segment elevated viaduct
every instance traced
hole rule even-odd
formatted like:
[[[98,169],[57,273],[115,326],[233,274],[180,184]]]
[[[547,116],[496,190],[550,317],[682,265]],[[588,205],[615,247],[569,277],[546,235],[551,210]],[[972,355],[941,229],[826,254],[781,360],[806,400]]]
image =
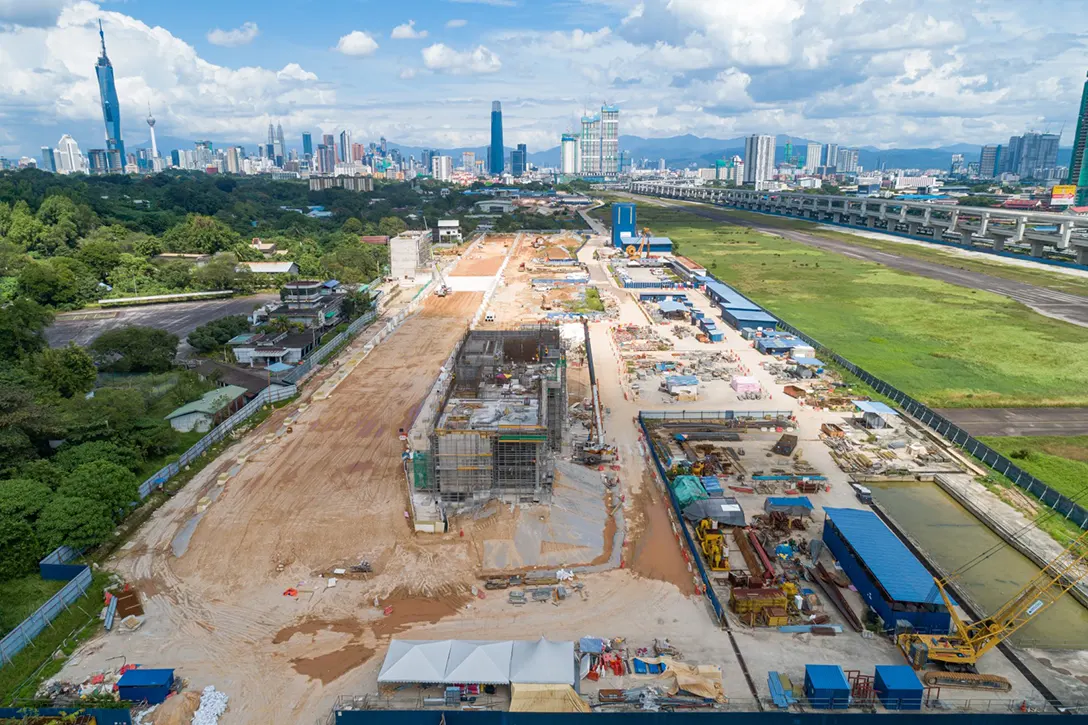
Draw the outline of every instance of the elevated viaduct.
[[[1043,261],[1088,266],[1088,218],[1058,213],[950,205],[930,202],[710,187],[663,181],[640,181],[630,183],[629,190],[637,194],[705,202],[721,206],[897,235],[925,241],[971,247],[1000,254],[1025,254]]]

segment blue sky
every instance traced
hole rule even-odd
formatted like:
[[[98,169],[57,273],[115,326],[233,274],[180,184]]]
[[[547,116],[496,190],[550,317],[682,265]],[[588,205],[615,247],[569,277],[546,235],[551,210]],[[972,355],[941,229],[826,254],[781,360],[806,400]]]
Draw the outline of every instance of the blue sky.
[[[485,144],[491,100],[503,101],[507,140],[540,150],[556,145],[559,135],[574,126],[583,109],[609,102],[621,106],[621,132],[654,138],[684,133],[725,139],[751,133],[781,133],[847,145],[910,146],[998,142],[1026,130],[1065,130],[1065,144],[1071,137],[1088,62],[1088,22],[1081,0],[604,0],[330,0],[318,4],[291,0],[125,0],[0,0],[0,155],[30,154],[70,132],[85,149],[100,145],[102,130],[93,66],[97,53],[96,19],[103,18],[117,79],[127,143],[146,141],[145,108],[152,102],[159,135],[251,143],[261,141],[269,120],[281,122],[292,146],[305,129],[317,134],[349,129],[356,138],[449,148]]]

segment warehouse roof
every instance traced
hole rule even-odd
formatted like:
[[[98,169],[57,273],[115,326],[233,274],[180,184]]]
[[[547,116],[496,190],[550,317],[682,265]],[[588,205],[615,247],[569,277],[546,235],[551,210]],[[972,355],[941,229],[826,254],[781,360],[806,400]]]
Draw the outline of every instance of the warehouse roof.
[[[740,309],[729,307],[723,307],[723,313],[738,321],[751,322],[768,322],[777,323],[777,319],[768,313],[761,310]]]
[[[203,413],[207,415],[214,415],[238,398],[248,393],[246,388],[233,385],[228,385],[205,393],[201,398],[180,407],[168,414],[164,419],[168,420],[193,413]]]
[[[670,300],[664,300],[658,303],[659,309],[662,313],[681,312],[687,312],[687,308],[683,303]]]
[[[894,409],[882,402],[876,401],[866,401],[856,400],[852,402],[861,413],[872,413],[880,415],[885,415],[898,416],[898,413]]]
[[[826,515],[892,600],[901,602],[924,603],[943,603],[933,577],[895,534],[870,510],[835,508],[823,508]]]
[[[822,367],[824,364],[816,358],[804,356],[799,356],[791,358],[796,364],[804,366]]]
[[[699,383],[697,376],[693,375],[673,375],[666,377],[666,384],[672,386],[693,386]]]

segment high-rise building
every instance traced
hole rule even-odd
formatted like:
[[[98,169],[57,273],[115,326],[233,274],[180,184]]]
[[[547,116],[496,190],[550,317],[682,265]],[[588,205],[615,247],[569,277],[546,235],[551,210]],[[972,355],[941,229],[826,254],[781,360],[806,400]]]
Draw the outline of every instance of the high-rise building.
[[[50,173],[54,173],[57,171],[56,158],[54,151],[50,146],[41,146],[41,159],[42,161],[39,168]]]
[[[757,184],[757,188],[760,183],[771,179],[774,174],[775,152],[775,135],[753,135],[746,138],[745,145],[744,172],[744,182]]]
[[[979,164],[979,175],[981,178],[988,179],[996,178],[998,174],[1000,153],[1001,146],[997,145],[986,145],[981,148]]]
[[[1088,193],[1088,164],[1085,160],[1085,155],[1088,151],[1088,79],[1082,88],[1082,94],[1071,159],[1067,180],[1067,184],[1075,184],[1077,188],[1077,204],[1083,204]]]
[[[1059,136],[1055,134],[1044,134],[1029,132],[1021,136],[1017,172],[1021,178],[1046,179],[1050,171],[1057,166]]]
[[[69,134],[63,134],[57,145],[55,159],[58,172],[63,174],[83,172],[87,171],[86,162],[76,141]]]
[[[241,167],[241,159],[238,147],[231,147],[227,149],[226,156],[226,169],[228,173],[235,174],[240,173]]]
[[[379,143],[379,147],[383,156],[388,155],[388,146],[386,138],[384,136],[380,138]]]
[[[501,175],[505,167],[505,157],[503,137],[501,102],[495,100],[492,104],[490,146],[488,158],[489,173],[493,175]]]
[[[1007,173],[1018,174],[1019,172],[1022,153],[1023,148],[1022,137],[1018,136],[1014,136],[1009,139],[1005,152],[1002,156],[1000,167],[1000,173]]]
[[[171,165],[175,168],[181,168],[183,161],[183,156],[182,152],[178,149],[172,150],[170,155],[171,159]]]
[[[518,144],[515,150],[511,154],[511,174],[516,177],[522,176],[527,169],[527,149],[526,144]]]
[[[427,149],[423,149],[421,152],[421,164],[427,174],[432,170],[432,161],[434,156],[438,155],[437,150]]]
[[[471,151],[466,151],[462,153],[461,162],[461,167],[462,169],[471,173],[475,173],[475,152]]]
[[[340,133],[339,140],[339,159],[341,162],[348,163],[352,162],[351,153],[352,155],[352,148],[351,135],[349,131],[345,129]]]
[[[821,164],[822,145],[818,143],[807,143],[806,155],[803,170],[806,173],[813,174],[817,172]]]
[[[666,159],[660,157],[658,166],[658,170],[663,172],[667,170]]]
[[[612,178],[619,174],[619,108],[615,106],[605,105],[601,109],[600,117],[601,121],[601,172],[603,176]]]
[[[88,151],[88,172],[92,174],[105,174],[110,172],[109,163],[109,155],[106,149],[92,149]]]
[[[432,157],[432,174],[435,179],[441,181],[447,181],[452,178],[453,166],[453,158],[450,156],[444,156],[441,155]]]
[[[304,158],[312,158],[313,156],[312,135],[308,132],[304,132],[302,135],[302,149]]]
[[[839,148],[837,158],[835,165],[837,173],[856,173],[858,165],[858,154],[857,150],[844,148]]]
[[[581,118],[581,135],[579,143],[580,174],[584,176],[598,176],[602,175],[601,162],[601,124],[600,117],[596,115],[586,115]]]
[[[577,174],[579,169],[578,138],[575,134],[563,134],[561,138],[561,151],[560,172],[563,174]]]
[[[830,168],[833,172],[837,168],[839,147],[839,144],[826,144],[826,152],[823,165]]]
[[[964,157],[964,155],[960,153],[954,153],[952,157],[949,171],[950,175],[955,176],[966,174],[966,167]]]
[[[277,123],[276,128],[276,132],[274,144],[274,157],[276,166],[282,168],[286,157],[286,149],[283,130],[281,125]]]
[[[107,55],[102,24],[99,20],[101,47],[101,54],[95,68],[99,87],[105,130],[107,167],[105,171],[99,170],[95,173],[124,173],[123,167],[126,157],[124,145],[121,135],[121,127],[120,112],[112,65]]]

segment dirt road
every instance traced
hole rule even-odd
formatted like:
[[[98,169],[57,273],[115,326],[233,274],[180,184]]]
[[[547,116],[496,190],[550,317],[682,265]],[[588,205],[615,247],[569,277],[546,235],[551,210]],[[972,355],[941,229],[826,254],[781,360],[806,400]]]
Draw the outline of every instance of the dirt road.
[[[1063,436],[1088,435],[1088,408],[998,408],[938,409],[938,413],[975,436]]]

